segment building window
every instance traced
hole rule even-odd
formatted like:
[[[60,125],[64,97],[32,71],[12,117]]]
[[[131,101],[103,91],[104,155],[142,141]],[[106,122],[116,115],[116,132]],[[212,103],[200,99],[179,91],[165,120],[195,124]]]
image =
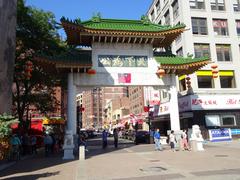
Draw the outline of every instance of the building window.
[[[170,15],[169,11],[167,11],[164,16],[165,20],[165,25],[170,25]]]
[[[220,35],[225,36],[229,35],[228,31],[228,27],[227,20],[217,19],[213,19],[213,26],[215,34],[216,35]]]
[[[217,56],[217,60],[220,61],[231,61],[231,49],[230,45],[216,45]]]
[[[160,12],[160,0],[158,0],[156,4],[156,9],[158,15]]]
[[[206,126],[210,127],[229,126],[236,126],[236,120],[235,115],[219,115],[215,114],[217,115],[205,115],[205,118]]]
[[[178,0],[175,0],[172,4],[173,13],[173,17],[174,19],[178,17],[179,15],[179,5]]]
[[[168,92],[164,90],[163,89],[162,94],[163,99],[167,98],[168,96]]]
[[[212,72],[210,71],[205,70],[207,71],[198,71],[196,72],[197,76],[198,88],[214,88],[214,81],[212,77]]]
[[[234,115],[225,115],[221,116],[221,125],[224,126],[236,126],[236,122],[235,117]]]
[[[155,20],[155,16],[154,9],[151,13],[151,20],[154,21]]]
[[[240,0],[233,0],[233,8],[235,12],[239,12],[240,10]]]
[[[224,11],[225,9],[225,5],[224,0],[210,0],[211,4],[211,9],[214,10]]]
[[[182,47],[180,48],[176,51],[176,55],[179,56],[183,56],[183,48]]]
[[[196,77],[198,78],[198,88],[214,88],[214,84],[212,76],[200,76]]]
[[[207,20],[204,18],[192,18],[192,28],[193,34],[206,35],[208,34],[207,29]]]
[[[189,0],[191,10],[192,9],[205,9],[205,5],[204,0]]]
[[[236,88],[235,80],[234,76],[234,72],[232,71],[220,71],[219,74],[221,88]]]
[[[194,44],[194,46],[195,58],[199,58],[204,56],[206,57],[210,57],[210,49],[209,44]]]
[[[237,35],[240,36],[240,20],[236,20],[236,27]]]
[[[182,75],[184,76],[181,76],[177,79],[179,79],[179,90],[181,91],[185,91],[187,89],[186,86],[186,75]]]

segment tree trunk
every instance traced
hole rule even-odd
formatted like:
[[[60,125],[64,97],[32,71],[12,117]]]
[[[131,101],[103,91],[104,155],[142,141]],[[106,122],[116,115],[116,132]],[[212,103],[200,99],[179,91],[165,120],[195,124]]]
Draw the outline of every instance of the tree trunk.
[[[17,4],[17,0],[0,0],[0,44],[1,42],[0,49],[0,114],[5,113],[3,112],[11,113],[12,101],[12,93],[13,75],[14,71],[15,53],[16,31],[16,26]]]

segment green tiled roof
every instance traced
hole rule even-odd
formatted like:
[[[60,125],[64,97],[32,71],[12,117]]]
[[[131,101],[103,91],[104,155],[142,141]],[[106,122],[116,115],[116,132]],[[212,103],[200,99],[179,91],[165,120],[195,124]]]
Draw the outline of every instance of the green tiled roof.
[[[158,56],[156,56],[154,57],[156,61],[162,65],[181,65],[195,63],[204,61],[208,61],[209,59],[209,57],[194,58],[190,57],[184,58],[185,57],[175,56],[166,56],[168,57],[164,56],[160,57]]]
[[[185,25],[178,25],[173,27],[171,26],[164,26],[156,24],[148,23],[150,24],[144,24],[142,21],[138,20],[127,20],[109,19],[101,19],[101,21],[100,22],[86,21],[82,22],[82,25],[87,28],[103,30],[117,30],[132,31],[151,32],[157,32],[180,28],[185,27]]]
[[[73,50],[75,51],[70,51],[62,53],[62,54],[51,56],[42,55],[42,54],[37,56],[43,58],[44,58],[49,60],[50,61],[54,63],[65,63],[70,64],[87,65],[92,65],[92,52],[90,51],[83,51]]]
[[[159,32],[163,31],[176,29],[180,28],[184,28],[186,26],[183,24],[173,26],[154,24],[148,21],[144,20],[131,20],[111,19],[104,19],[98,18],[97,20],[93,18],[90,20],[81,22],[79,19],[78,21],[76,20],[72,21],[67,19],[63,17],[61,20],[62,22],[66,22],[82,26],[85,28],[93,29],[98,30],[113,30],[128,31],[132,31],[137,32],[135,31],[142,32]]]

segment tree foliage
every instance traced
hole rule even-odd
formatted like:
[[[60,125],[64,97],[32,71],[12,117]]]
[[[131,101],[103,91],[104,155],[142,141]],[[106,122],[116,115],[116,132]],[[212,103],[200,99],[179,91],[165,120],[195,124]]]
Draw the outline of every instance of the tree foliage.
[[[60,104],[56,100],[53,92],[59,77],[54,74],[50,74],[41,67],[36,64],[33,60],[34,57],[39,54],[44,54],[49,56],[60,53],[65,50],[65,44],[60,38],[57,32],[59,26],[56,21],[54,15],[50,12],[46,12],[32,7],[26,6],[23,0],[18,0],[17,15],[17,25],[16,34],[17,38],[16,47],[15,73],[14,77],[15,87],[16,85],[13,95],[14,106],[16,107],[16,113],[20,121],[23,122],[23,118],[26,113],[27,109],[32,105],[38,108],[42,113],[46,113],[50,111],[53,111],[56,104]],[[28,65],[29,61],[33,63],[33,66],[29,69]]]
[[[12,131],[11,126],[13,123],[17,123],[19,121],[14,117],[10,115],[4,114],[2,115],[0,115],[0,138],[8,137],[10,136]]]

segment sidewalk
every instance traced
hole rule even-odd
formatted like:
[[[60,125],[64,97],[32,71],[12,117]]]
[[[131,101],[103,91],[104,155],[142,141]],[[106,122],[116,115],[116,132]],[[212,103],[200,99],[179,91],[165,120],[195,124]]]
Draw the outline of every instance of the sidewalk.
[[[206,151],[200,152],[190,152],[186,151],[170,152],[168,145],[164,147],[164,151],[154,151],[153,145],[145,145],[131,146],[116,150],[111,145],[106,152],[99,147],[89,147],[89,150],[97,153],[95,155],[91,154],[87,156],[85,161],[79,161],[77,179],[82,180],[108,180],[112,179],[117,180],[135,180],[152,179],[150,180],[159,179],[233,179],[240,179],[240,170],[239,166],[240,162],[240,141],[235,141],[231,142],[227,142],[213,143],[209,142],[204,146]]]
[[[77,164],[77,159],[73,160],[62,160],[63,154],[62,152],[45,157],[44,155],[44,151],[40,151],[37,155],[27,156],[20,160],[21,161],[14,162],[8,167],[0,171],[0,180],[4,179],[5,180],[34,180],[38,179],[55,180],[73,180],[76,178]]]
[[[142,144],[137,146],[130,141],[124,140],[120,140],[118,149],[114,149],[112,138],[109,138],[109,146],[104,151],[101,146],[101,139],[93,139],[88,142],[88,152],[86,152],[86,160],[80,162],[77,158],[71,161],[62,160],[63,153],[55,154],[47,158],[41,152],[36,156],[19,161],[10,167],[1,171],[0,172],[0,179],[11,180],[34,180],[38,179],[51,180],[111,180],[133,180],[178,179],[202,179],[216,180],[227,179],[240,179],[240,170],[239,166],[240,162],[240,141],[227,142],[211,143],[209,142],[204,145],[205,151],[201,152],[197,152],[179,151],[175,152],[169,151],[170,147],[166,144],[163,151],[154,151],[154,144]]]

